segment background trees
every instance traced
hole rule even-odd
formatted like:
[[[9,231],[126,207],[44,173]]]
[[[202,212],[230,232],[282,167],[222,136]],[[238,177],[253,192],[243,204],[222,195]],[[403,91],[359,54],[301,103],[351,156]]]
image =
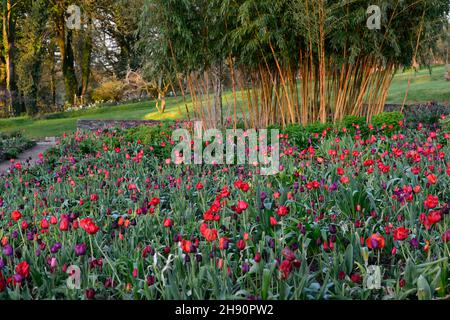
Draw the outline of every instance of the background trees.
[[[126,2],[122,0],[77,0],[73,1],[61,0],[3,0],[1,9],[2,23],[2,48],[0,56],[0,115],[17,115],[23,112],[33,115],[39,112],[47,112],[67,106],[84,105],[89,102],[92,90],[111,78],[124,79],[129,69],[139,69],[139,57],[135,52],[137,22],[143,1]],[[78,5],[81,10],[81,28],[68,27],[67,21],[72,13],[66,11],[70,5]]]
[[[166,94],[180,95],[185,99],[186,115],[202,119],[209,126],[219,126],[230,119],[236,124],[241,121],[248,127],[266,126],[275,123],[282,124],[339,121],[346,115],[366,116],[371,117],[382,110],[393,74],[399,68],[437,60],[433,52],[446,23],[449,6],[447,0],[396,0],[392,1],[344,0],[335,1],[317,0],[99,0],[1,0],[2,34],[0,61],[0,115],[15,115],[25,112],[31,115],[71,106],[87,105],[94,97],[99,100],[117,100],[144,95],[158,99],[157,109],[164,113]],[[366,25],[367,7],[376,3],[381,9],[381,30],[369,30]],[[79,29],[67,26],[69,4],[80,6],[81,13]],[[231,91],[232,99],[224,98],[224,91]]]
[[[220,124],[224,115],[218,111],[217,94],[211,99],[208,94],[220,92],[216,87],[225,85],[232,88],[234,99],[234,121],[237,122],[237,95],[240,94],[241,118],[247,126],[266,126],[273,123],[282,124],[339,121],[346,115],[365,116],[369,118],[382,111],[392,77],[398,68],[410,66],[417,61],[427,63],[444,25],[449,7],[448,0],[423,1],[378,1],[346,0],[337,1],[311,0],[266,1],[262,0],[232,0],[204,3],[200,1],[161,1],[147,0],[143,17],[152,12],[165,12],[151,23],[140,25],[140,33],[144,34],[149,30],[162,46],[169,49],[162,50],[173,55],[174,59],[167,59],[167,55],[146,55],[143,60],[153,64],[160,56],[165,65],[172,64],[188,85],[195,115],[211,125]],[[369,30],[366,25],[367,15],[366,10],[372,3],[380,6],[382,15],[381,30]]]

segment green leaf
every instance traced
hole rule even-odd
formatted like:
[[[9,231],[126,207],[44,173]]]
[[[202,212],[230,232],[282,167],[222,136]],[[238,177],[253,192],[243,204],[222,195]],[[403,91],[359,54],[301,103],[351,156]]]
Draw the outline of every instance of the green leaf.
[[[262,289],[261,296],[263,300],[267,300],[268,298],[269,290],[271,275],[271,271],[268,269],[264,269],[263,272]]]
[[[422,275],[420,275],[417,281],[417,295],[419,300],[431,300],[432,298],[432,294],[431,289],[426,278]]]
[[[346,249],[345,254],[345,270],[346,274],[350,274],[352,272],[353,268],[354,260],[353,245],[351,244],[349,244]]]

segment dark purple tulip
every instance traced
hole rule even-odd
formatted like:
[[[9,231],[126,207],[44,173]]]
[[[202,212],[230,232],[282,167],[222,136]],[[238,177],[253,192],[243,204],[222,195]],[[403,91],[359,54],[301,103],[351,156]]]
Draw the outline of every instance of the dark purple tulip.
[[[91,300],[95,299],[95,295],[96,293],[95,289],[91,288],[90,288],[86,290],[85,293],[87,299]]]
[[[35,252],[36,257],[40,257],[41,253],[41,249],[39,247]]]
[[[417,239],[418,238],[413,238],[412,240],[411,238],[410,244],[413,248],[418,249],[419,247],[419,243]]]
[[[329,226],[329,232],[332,234],[336,234],[337,232],[337,230],[336,225],[332,224]]]
[[[0,257],[0,270],[1,270],[5,267],[5,263],[3,259],[3,258]]]
[[[265,192],[261,192],[260,194],[260,198],[262,202],[263,201],[267,198],[267,194]]]
[[[56,253],[61,249],[62,245],[60,243],[56,243],[51,249],[51,253]]]
[[[273,239],[269,239],[268,244],[271,249],[273,249],[275,246],[275,240]]]
[[[153,276],[148,276],[147,279],[147,285],[150,286],[154,285],[155,283],[155,277]]]
[[[190,261],[190,257],[187,253],[184,257],[184,259],[185,263],[189,263]]]
[[[196,256],[196,260],[198,263],[202,262],[202,259],[203,261],[202,255],[198,254]]]
[[[250,268],[250,266],[246,263],[245,262],[242,266],[242,272],[245,273],[249,272]]]
[[[34,238],[34,233],[32,232],[27,232],[27,237],[28,241],[32,241]]]
[[[13,231],[11,236],[14,240],[15,239],[18,237],[18,232],[16,229],[15,231]]]
[[[11,245],[7,244],[4,248],[3,250],[3,254],[6,256],[12,256],[13,252],[13,249]]]
[[[84,256],[86,253],[87,248],[86,244],[82,243],[84,244],[78,244],[75,246],[75,250],[76,256]]]

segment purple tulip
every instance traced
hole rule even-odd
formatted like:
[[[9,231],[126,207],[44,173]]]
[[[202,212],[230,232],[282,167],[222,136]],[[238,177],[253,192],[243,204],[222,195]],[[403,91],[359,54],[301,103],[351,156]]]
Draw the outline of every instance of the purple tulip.
[[[84,244],[78,244],[75,246],[75,250],[76,256],[84,256],[86,254],[86,250],[87,248],[86,244],[82,243]]]
[[[5,263],[3,259],[3,258],[0,257],[0,270],[1,270],[5,267]]]
[[[410,240],[410,244],[413,248],[418,249],[419,247],[419,240],[418,242],[417,238],[414,238]]]
[[[6,256],[12,256],[13,252],[13,249],[11,245],[7,244],[3,249],[3,254]]]

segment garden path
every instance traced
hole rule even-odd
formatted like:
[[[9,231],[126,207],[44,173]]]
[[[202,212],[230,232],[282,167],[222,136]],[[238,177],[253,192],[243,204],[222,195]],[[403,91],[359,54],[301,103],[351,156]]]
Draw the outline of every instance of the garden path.
[[[27,162],[33,167],[38,159],[39,161],[39,154],[43,153],[50,148],[57,144],[54,139],[49,139],[49,140],[37,142],[37,144],[32,148],[20,154],[16,160],[16,162],[20,162],[24,167]],[[0,174],[7,172],[11,165],[11,161],[4,161],[0,163]]]

